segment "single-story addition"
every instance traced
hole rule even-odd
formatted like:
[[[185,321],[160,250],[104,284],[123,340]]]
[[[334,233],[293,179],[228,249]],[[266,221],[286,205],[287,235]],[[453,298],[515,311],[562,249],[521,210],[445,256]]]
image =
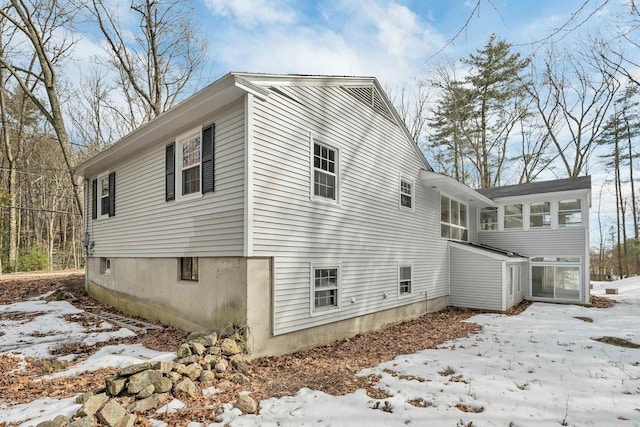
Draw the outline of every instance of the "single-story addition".
[[[224,327],[234,323],[248,327],[251,356],[282,354],[343,338],[453,305],[504,311],[524,298],[588,304],[588,214],[590,186],[589,177],[477,191],[432,170],[375,78],[230,73],[78,166],[76,172],[85,178],[84,243],[87,251],[86,288],[97,299],[129,313],[191,330]]]

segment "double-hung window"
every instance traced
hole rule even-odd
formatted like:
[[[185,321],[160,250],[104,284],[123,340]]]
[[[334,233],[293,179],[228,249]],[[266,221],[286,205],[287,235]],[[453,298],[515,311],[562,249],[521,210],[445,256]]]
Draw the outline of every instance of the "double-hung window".
[[[569,200],[563,200],[559,201],[558,206],[558,227],[578,227],[582,225],[581,199],[571,199]]]
[[[115,216],[115,172],[112,172],[102,175],[92,181],[92,219],[102,218]]]
[[[167,145],[165,150],[165,197],[167,201],[193,198],[205,193],[214,191],[214,153],[215,125],[211,124],[203,128],[197,128],[179,136],[174,142]]]
[[[467,215],[468,209],[466,204],[462,203],[441,194],[441,237],[451,239],[467,241],[468,240]]]
[[[414,186],[412,181],[402,178],[401,177],[400,184],[400,206],[406,208],[413,209],[413,190]]]
[[[313,196],[332,200],[336,200],[337,192],[337,151],[334,149],[318,142],[314,142],[313,147]]]
[[[399,280],[399,292],[400,296],[410,294],[412,293],[412,265],[400,265],[398,274]]]
[[[187,140],[180,143],[181,147],[181,170],[182,196],[200,192],[201,174],[201,141],[200,136],[198,133]]]
[[[338,267],[318,267],[312,269],[313,273],[313,303],[314,311],[326,310],[338,307],[338,289],[339,285],[338,278]]]

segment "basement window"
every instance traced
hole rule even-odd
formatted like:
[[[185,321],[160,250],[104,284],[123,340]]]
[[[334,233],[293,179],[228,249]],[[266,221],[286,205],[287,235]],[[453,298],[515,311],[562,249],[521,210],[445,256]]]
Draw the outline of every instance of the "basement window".
[[[180,280],[187,281],[198,281],[198,257],[180,257]]]
[[[111,266],[111,262],[110,258],[102,257],[100,260],[100,273],[103,274],[110,274]]]

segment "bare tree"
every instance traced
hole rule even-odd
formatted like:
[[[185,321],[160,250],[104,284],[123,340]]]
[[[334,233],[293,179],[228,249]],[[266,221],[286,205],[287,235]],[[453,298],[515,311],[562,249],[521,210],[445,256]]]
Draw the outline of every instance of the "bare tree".
[[[0,9],[0,17],[4,22],[5,31],[19,33],[26,43],[20,43],[26,51],[20,52],[9,52],[4,49],[0,54],[0,65],[9,72],[23,91],[46,119],[53,129],[65,163],[69,180],[73,190],[77,210],[82,213],[82,204],[75,181],[73,166],[73,156],[61,105],[56,67],[59,61],[67,56],[74,44],[73,40],[67,37],[61,36],[72,24],[75,14],[75,9],[63,1],[31,0],[9,0]],[[36,68],[25,66],[23,58],[35,58]],[[40,99],[40,93],[44,93],[46,100]]]
[[[601,131],[610,106],[620,85],[614,72],[606,62],[601,60],[600,53],[595,43],[591,43],[586,52],[557,52],[551,47],[547,52],[542,71],[533,70],[534,82],[526,87],[533,100],[538,114],[544,125],[568,176],[573,177],[585,172],[596,141]]]
[[[126,110],[120,113],[122,119],[126,120],[131,130],[152,119],[171,107],[192,82],[193,78],[200,70],[206,58],[206,39],[200,36],[190,17],[192,8],[190,3],[179,0],[134,0],[131,4],[131,12],[139,18],[138,32],[132,32],[123,28],[116,8],[111,6],[102,0],[93,0],[85,6],[92,20],[97,23],[102,34],[107,42],[111,65],[117,70],[119,85],[126,100]]]

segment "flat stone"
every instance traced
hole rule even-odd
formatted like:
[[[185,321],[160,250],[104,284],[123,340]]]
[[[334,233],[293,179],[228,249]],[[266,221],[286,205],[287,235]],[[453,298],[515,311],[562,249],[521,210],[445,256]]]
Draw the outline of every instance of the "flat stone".
[[[172,371],[172,372],[167,373],[166,379],[167,378],[172,382],[170,383],[175,384],[180,381],[183,377],[183,375],[182,375],[177,372]]]
[[[83,405],[78,411],[76,415],[82,417],[93,416],[102,406],[108,399],[107,393],[100,393],[89,397]]]
[[[606,288],[605,291],[606,294],[618,294],[618,288]]]
[[[117,375],[120,376],[128,376],[147,370],[151,368],[150,363],[151,362],[143,362],[143,363],[132,365],[125,367],[121,368],[117,371]]]
[[[114,400],[111,400],[104,405],[104,406],[97,414],[98,420],[103,424],[109,427],[114,427],[128,412]]]
[[[193,380],[197,379],[203,370],[201,366],[197,363],[193,363],[185,367],[187,368],[186,369],[184,376],[185,375],[191,379],[192,380]]]
[[[220,346],[222,354],[227,355],[234,355],[242,352],[241,348],[235,340],[229,338],[225,338],[222,342]]]
[[[236,401],[235,406],[244,413],[255,413],[258,407],[256,402],[248,395],[240,395]]]
[[[70,422],[67,426],[68,427],[94,427],[95,421],[95,417],[91,416],[89,417],[83,417],[77,418]]]
[[[121,377],[116,376],[105,379],[106,392],[111,396],[118,396],[122,391],[125,387],[127,379],[126,377]]]
[[[153,384],[150,384],[144,388],[139,392],[135,395],[136,399],[144,399],[150,396],[154,393],[155,388]]]
[[[193,341],[189,343],[191,344],[190,345],[192,350],[195,354],[200,355],[204,354],[206,350],[206,348],[203,344]]]
[[[209,370],[203,370],[198,379],[198,381],[205,384],[209,384],[215,381],[216,377],[215,378],[215,373]]]
[[[187,343],[183,343],[179,348],[177,352],[178,357],[182,358],[183,357],[187,357],[192,355],[191,347]]]
[[[75,402],[78,404],[84,404],[90,397],[94,395],[94,393],[92,392],[86,392],[76,397],[76,398]]]
[[[188,378],[183,378],[183,380],[176,384],[173,389],[173,394],[178,398],[183,397],[187,397],[194,398],[200,395],[198,388],[192,380]]]
[[[173,386],[173,383],[171,379],[167,377],[162,377],[156,382],[154,382],[154,392],[157,393],[163,393],[167,392],[171,390]]]
[[[201,363],[208,364],[211,366],[215,366],[220,359],[219,357],[215,355],[208,354],[204,356]]]
[[[154,394],[147,398],[146,399],[138,400],[132,404],[128,408],[129,412],[133,413],[136,412],[144,412],[151,409],[158,407],[168,399],[170,395],[169,393],[157,393],[159,394]]]
[[[181,358],[176,361],[176,363],[187,365],[194,363],[199,361],[199,355],[195,354],[193,355]]]
[[[127,414],[113,427],[134,427],[137,418],[136,415],[131,414]]]
[[[181,375],[184,375],[186,372],[186,365],[180,363],[176,363],[174,366],[173,372],[175,372]]]
[[[70,420],[65,416],[59,415],[52,420],[50,421],[45,421],[38,424],[37,423],[37,427],[66,427],[68,424]]]
[[[132,375],[129,379],[127,387],[127,392],[133,395],[137,394],[150,385],[152,385],[159,381],[162,377],[162,372],[158,370],[151,370],[151,369]]]
[[[210,347],[208,351],[210,355],[219,355],[221,354],[221,350],[220,346],[216,345],[215,345],[211,347]]]
[[[172,362],[159,361],[151,362],[151,364],[150,369],[158,370],[162,372],[163,374],[169,372],[173,370],[175,364]]]
[[[222,373],[227,371],[228,367],[229,364],[227,360],[223,359],[221,359],[215,366],[215,371]]]

